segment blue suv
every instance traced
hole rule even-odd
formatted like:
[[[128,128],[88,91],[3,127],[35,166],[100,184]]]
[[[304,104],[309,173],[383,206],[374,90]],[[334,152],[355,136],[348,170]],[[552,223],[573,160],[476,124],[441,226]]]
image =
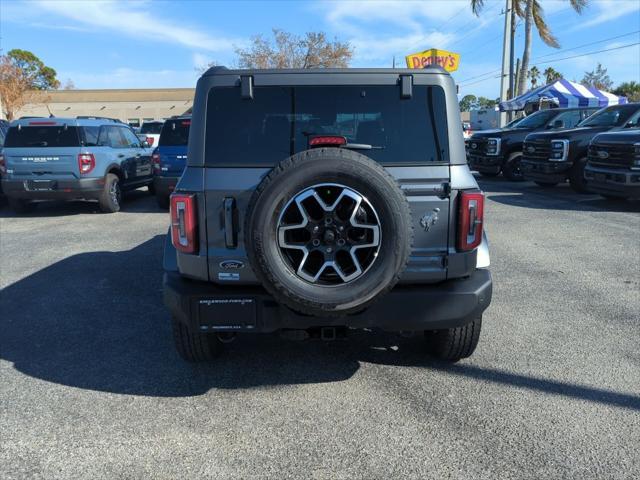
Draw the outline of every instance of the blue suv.
[[[33,200],[73,199],[98,200],[101,210],[108,213],[120,211],[122,192],[144,186],[152,187],[153,173],[150,147],[139,139],[129,126],[113,119],[90,117],[72,118],[25,118],[11,122],[6,138],[0,165],[2,176],[2,188],[9,201],[10,206],[18,213],[25,213],[33,210],[36,205]]]
[[[164,124],[161,131],[158,146],[153,154],[154,174],[154,187],[158,204],[162,208],[169,208],[169,198],[185,168],[187,157],[187,148],[189,133],[191,122],[191,116],[180,116],[168,119]]]

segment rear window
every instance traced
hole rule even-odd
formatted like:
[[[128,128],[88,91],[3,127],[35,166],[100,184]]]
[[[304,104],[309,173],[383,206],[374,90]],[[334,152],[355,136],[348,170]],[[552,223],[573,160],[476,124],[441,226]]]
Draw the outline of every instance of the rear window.
[[[145,134],[160,134],[163,126],[163,123],[157,122],[153,122],[155,123],[143,123],[143,124],[140,130],[140,133]]]
[[[286,87],[255,87],[253,100],[241,99],[239,88],[227,87],[213,88],[209,93],[207,109],[206,164],[272,165],[294,153],[308,149],[309,139],[316,135],[338,135],[346,137],[348,143],[370,145],[371,149],[357,150],[383,164],[407,164],[438,162],[448,162],[448,152],[446,114],[444,91],[439,87],[414,85],[411,99],[400,99],[400,88],[394,85],[370,86],[308,86]]]
[[[173,120],[168,120],[165,122],[160,135],[159,146],[183,146],[188,144],[188,139],[191,120],[189,119],[177,119]]]
[[[73,147],[80,146],[80,142],[78,128],[74,126],[22,126],[19,128],[15,126],[9,129],[4,147],[9,148],[36,147]]]

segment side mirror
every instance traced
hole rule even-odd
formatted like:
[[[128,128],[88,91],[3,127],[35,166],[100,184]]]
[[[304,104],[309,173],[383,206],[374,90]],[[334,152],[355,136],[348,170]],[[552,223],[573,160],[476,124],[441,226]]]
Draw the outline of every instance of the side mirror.
[[[141,142],[141,148],[150,148],[150,144],[145,140]]]
[[[552,123],[551,128],[556,129],[561,129],[565,127],[565,124],[563,120],[556,120]]]

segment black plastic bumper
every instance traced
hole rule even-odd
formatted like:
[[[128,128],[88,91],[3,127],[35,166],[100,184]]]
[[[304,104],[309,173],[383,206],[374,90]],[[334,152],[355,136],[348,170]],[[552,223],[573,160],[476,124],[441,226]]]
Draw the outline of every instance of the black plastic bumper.
[[[479,172],[486,173],[493,173],[497,174],[500,172],[502,165],[502,156],[483,156],[479,155],[469,154],[467,157],[470,168]]]
[[[157,196],[169,196],[174,190],[179,180],[178,176],[172,177],[166,176],[154,176],[153,183],[155,190]]]
[[[10,198],[41,200],[54,199],[70,200],[73,199],[98,199],[103,190],[105,181],[103,177],[98,178],[66,179],[45,179],[12,180],[2,179],[2,189],[5,195]]]
[[[572,166],[572,162],[547,162],[531,161],[524,158],[521,162],[520,167],[525,179],[530,180],[553,183],[559,183],[563,182],[568,178],[569,172]]]
[[[617,196],[623,198],[640,198],[640,171],[625,170],[596,167],[588,165],[585,168],[585,177],[588,189],[593,192],[613,196]]]
[[[344,326],[356,328],[379,328],[391,331],[416,331],[447,328],[461,326],[480,316],[490,303],[492,294],[492,281],[490,271],[478,268],[471,277],[446,281],[438,284],[404,287],[398,287],[361,313],[335,318],[323,318],[301,315],[275,302],[265,290],[259,287],[224,287],[209,283],[188,280],[176,272],[164,272],[164,302],[174,316],[191,328],[206,331],[272,332],[282,328],[301,329],[325,326]]]

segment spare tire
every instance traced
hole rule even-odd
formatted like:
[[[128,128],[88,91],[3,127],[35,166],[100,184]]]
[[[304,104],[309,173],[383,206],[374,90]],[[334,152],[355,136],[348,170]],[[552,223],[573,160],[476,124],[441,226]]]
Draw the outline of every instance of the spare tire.
[[[360,311],[393,288],[407,263],[413,240],[413,229],[408,201],[395,180],[384,168],[366,156],[350,150],[337,148],[321,148],[301,152],[282,161],[266,176],[254,192],[247,211],[245,229],[245,245],[251,266],[260,282],[277,301],[301,313],[317,316],[340,316]]]

